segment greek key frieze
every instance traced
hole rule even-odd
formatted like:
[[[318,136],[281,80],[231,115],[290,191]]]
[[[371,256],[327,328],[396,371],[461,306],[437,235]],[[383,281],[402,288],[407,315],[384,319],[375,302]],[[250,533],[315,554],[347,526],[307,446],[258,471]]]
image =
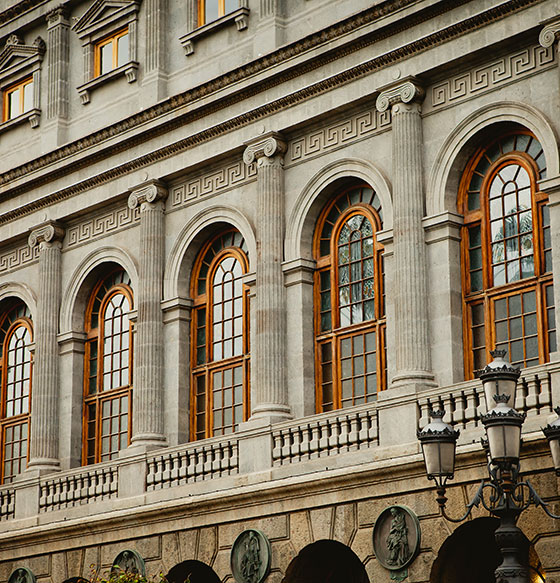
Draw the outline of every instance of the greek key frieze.
[[[201,197],[216,193],[239,185],[256,177],[256,163],[246,165],[242,160],[233,164],[222,167],[215,171],[207,174],[197,176],[171,188],[171,207],[177,207],[188,204],[192,201]]]
[[[131,209],[127,206],[125,206],[92,218],[81,223],[68,227],[66,236],[64,242],[64,247],[69,248],[95,238],[103,236],[109,233],[118,231],[122,229],[130,226],[139,221],[140,212],[140,208]]]
[[[14,270],[34,261],[38,260],[39,254],[39,246],[30,247],[27,241],[24,245],[10,250],[4,253],[0,254],[0,274]]]
[[[543,47],[539,45],[535,45],[494,62],[461,74],[437,83],[429,88],[427,98],[423,106],[423,112],[427,112],[469,97],[477,93],[491,90],[500,85],[512,82],[541,68],[547,67],[555,62],[555,52],[553,47]]]
[[[308,157],[312,157],[334,148],[340,147],[390,126],[391,121],[390,112],[386,111],[382,113],[372,110],[368,110],[353,117],[295,139],[290,141],[286,158],[286,165],[299,162]]]

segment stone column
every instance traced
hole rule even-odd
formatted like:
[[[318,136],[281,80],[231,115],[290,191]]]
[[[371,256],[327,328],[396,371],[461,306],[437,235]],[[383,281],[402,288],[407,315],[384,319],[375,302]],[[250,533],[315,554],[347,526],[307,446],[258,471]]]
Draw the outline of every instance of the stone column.
[[[155,102],[167,97],[166,55],[167,49],[165,41],[165,35],[167,28],[168,0],[145,0],[143,4],[143,9],[145,14],[146,32],[146,36],[144,72],[144,86],[150,93],[151,100]],[[186,4],[195,4],[193,1]]]
[[[31,249],[39,244],[39,277],[37,315],[35,326],[35,351],[31,405],[31,418],[30,449],[28,470],[43,473],[60,469],[59,454],[59,355],[57,335],[61,293],[61,242],[65,231],[55,222],[48,222],[33,230],[28,238]]]
[[[163,319],[161,306],[164,263],[164,201],[167,195],[167,189],[158,181],[149,181],[133,190],[129,197],[128,204],[132,210],[140,204],[140,231],[139,235],[141,243],[138,288],[136,292],[135,305],[137,310],[133,386],[133,432],[131,447],[149,449],[165,445],[163,378],[164,374],[163,347]]]
[[[394,255],[394,287],[391,291],[395,308],[395,375],[392,380],[392,388],[404,386],[416,390],[435,385],[431,364],[429,326],[426,249],[422,221],[424,210],[421,102],[425,93],[414,79],[409,78],[384,89],[379,96],[376,104],[378,111],[385,112],[390,106],[392,118],[393,209]]]
[[[66,119],[68,115],[68,85],[69,63],[69,32],[68,7],[60,6],[47,13],[48,47],[47,57],[48,61],[47,73],[48,79],[47,119],[59,118]]]
[[[255,300],[251,305],[255,318],[255,328],[252,332],[251,379],[252,390],[251,419],[267,419],[270,423],[292,417],[287,397],[285,374],[286,358],[286,310],[284,280],[282,267],[284,227],[284,195],[283,156],[286,150],[286,144],[278,133],[271,132],[247,143],[243,158],[246,164],[257,163],[257,179],[258,201],[256,226],[257,246]]]
[[[560,17],[557,16],[545,23],[545,24],[539,35],[539,42],[542,47],[547,48],[552,47],[559,38],[560,36]],[[560,111],[560,103],[557,98],[555,101],[556,112]],[[560,58],[560,44],[557,42],[556,51],[559,53],[556,58]],[[557,70],[560,72],[560,66]],[[560,74],[559,78],[560,81]]]

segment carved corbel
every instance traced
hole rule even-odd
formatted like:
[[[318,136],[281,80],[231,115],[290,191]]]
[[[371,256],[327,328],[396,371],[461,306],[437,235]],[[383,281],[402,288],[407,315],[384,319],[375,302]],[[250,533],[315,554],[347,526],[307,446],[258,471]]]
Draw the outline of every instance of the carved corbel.
[[[36,228],[32,230],[29,236],[28,241],[30,248],[32,249],[37,245],[61,243],[65,233],[64,228],[58,223],[54,221],[49,221],[40,225]]]
[[[276,132],[268,132],[268,133],[245,143],[246,147],[243,156],[245,164],[250,165],[256,160],[258,165],[264,164],[267,158],[270,162],[273,159],[278,160],[280,164],[283,164],[283,156],[287,149],[287,144],[282,135]]]
[[[128,199],[128,205],[131,210],[133,210],[137,207],[145,203],[154,203],[158,201],[164,201],[168,195],[168,191],[165,185],[161,182],[157,180],[151,180],[146,182],[134,189],[132,191]]]
[[[390,85],[382,89],[376,101],[376,108],[381,113],[394,106],[400,103],[408,104],[413,103],[420,103],[424,100],[425,91],[416,78],[410,77],[406,79]]]

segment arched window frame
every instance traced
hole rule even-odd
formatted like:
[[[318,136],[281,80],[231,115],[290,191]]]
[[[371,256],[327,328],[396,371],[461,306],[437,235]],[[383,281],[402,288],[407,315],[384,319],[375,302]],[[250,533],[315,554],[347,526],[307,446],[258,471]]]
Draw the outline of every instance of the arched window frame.
[[[123,314],[128,320],[128,382],[115,387],[104,389],[104,369],[105,313],[112,299],[118,295],[123,295],[128,302],[131,311],[133,307],[133,294],[129,283],[114,283],[105,292],[101,299],[97,316],[97,326],[93,322],[93,308],[101,290],[114,275],[128,281],[128,276],[125,271],[119,268],[109,273],[99,281],[91,293],[86,312],[86,344],[85,348],[82,459],[84,465],[106,461],[116,458],[119,451],[130,444],[132,432],[133,334],[133,325],[127,314]],[[118,417],[117,447],[110,446],[108,451],[103,452],[102,447],[103,439],[112,439],[114,435],[111,419]],[[126,445],[122,442],[124,434],[121,424],[126,414]],[[104,417],[104,407],[111,407],[110,418]],[[90,392],[94,383],[95,393]],[[107,435],[107,422],[110,426]],[[117,402],[118,406],[112,407]],[[104,425],[105,419],[109,419]]]
[[[213,352],[213,315],[214,306],[211,287],[219,265],[228,257],[232,257],[239,263],[243,276],[248,272],[248,261],[245,244],[239,233],[233,229],[222,233],[208,241],[201,250],[195,263],[191,283],[191,296],[193,300],[193,307],[191,323],[191,359],[190,440],[197,440],[233,432],[239,423],[248,419],[250,412],[250,391],[249,368],[250,356],[249,333],[249,291],[246,284],[242,282],[242,353],[228,358],[214,359]],[[239,384],[233,377],[233,369],[241,367],[242,419],[232,411],[232,427],[224,423],[218,427],[214,427],[214,409],[213,402],[215,390],[212,383],[213,375],[221,371],[232,370],[232,387]],[[208,267],[204,275],[205,283],[201,284],[201,274],[203,263]],[[218,251],[214,249],[221,239],[224,244]],[[200,361],[201,350],[204,350],[204,362]],[[205,337],[201,341],[201,330]],[[209,256],[214,253],[209,263]]]
[[[513,363],[524,367],[547,362],[551,351],[556,349],[556,338],[553,297],[550,234],[547,205],[548,196],[539,190],[538,181],[546,177],[546,166],[542,148],[533,134],[525,131],[513,131],[499,136],[496,140],[479,148],[467,164],[460,183],[458,208],[464,218],[461,241],[463,308],[463,335],[465,374],[466,378],[472,378],[475,370],[483,367],[490,359],[490,351],[495,347],[509,349],[514,342],[523,341],[523,359],[516,359],[510,352],[509,357]],[[528,175],[530,183],[532,230],[532,254],[534,269],[533,275],[502,284],[494,282],[492,257],[491,218],[489,190],[494,180],[503,169],[511,165],[520,166]],[[517,314],[511,314],[509,298],[520,297],[520,303],[525,301],[521,295],[535,291],[535,310],[524,312],[523,303],[520,316],[524,322],[529,314],[536,314],[536,334],[525,334],[526,324],[523,322],[523,337],[511,336],[511,319],[517,319]],[[501,326],[508,326],[508,340],[497,338],[496,325],[496,303],[501,300],[507,311],[506,318],[499,320]],[[487,165],[478,190],[469,189],[474,176],[481,164]],[[527,338],[537,338],[538,356],[527,354]],[[481,271],[482,278],[479,290],[472,276],[475,271]],[[480,246],[470,243],[477,235],[470,236],[480,226]],[[475,248],[480,248],[481,268],[477,263],[474,253]],[[470,208],[475,197],[478,202],[477,208]],[[476,306],[483,306],[475,312]]]
[[[33,359],[30,346],[33,342],[33,326],[27,306],[19,302],[5,312],[0,324],[0,339],[2,351],[0,362],[1,368],[1,392],[0,415],[1,434],[0,465],[0,483],[11,483],[26,467],[29,455],[29,442]],[[24,328],[29,336],[29,341],[24,350],[29,351],[29,360],[22,361],[29,364],[29,376],[27,380],[27,394],[23,394],[21,398],[26,399],[26,404],[19,413],[8,415],[7,407],[8,375],[8,358],[10,341],[19,328]],[[8,450],[12,451],[11,456],[7,455]],[[15,449],[19,453],[15,456]],[[11,471],[7,472],[9,466]]]
[[[376,237],[376,233],[382,228],[381,204],[375,192],[368,184],[360,184],[340,192],[322,211],[316,225],[313,250],[316,263],[316,270],[314,276],[314,303],[316,403],[317,412],[323,412],[363,403],[374,399],[379,391],[386,387],[386,323],[383,266],[383,247]],[[372,228],[374,277],[374,301],[375,317],[345,326],[340,326],[340,306],[338,289],[339,271],[339,257],[338,242],[343,227],[352,217],[358,215],[366,217]],[[343,362],[348,355],[342,353],[342,341],[350,338],[352,343],[362,335],[363,339],[364,358],[369,351],[365,334],[375,334],[375,372],[368,372],[376,375],[376,387],[375,396],[366,391],[362,397],[353,398],[349,404],[342,394],[343,372]],[[328,253],[322,252],[321,248],[325,241],[322,235],[330,213],[345,196],[351,198],[357,190],[372,193],[367,196],[369,203],[361,201],[351,203],[339,213],[331,230]],[[325,292],[329,298],[331,319],[329,329],[322,329],[322,303],[325,299]],[[351,352],[353,358],[358,358],[359,354],[352,347]],[[325,276],[328,280],[329,288],[326,292],[324,287]],[[359,377],[354,375],[355,370],[352,364],[352,379]],[[332,400],[327,397],[332,390]]]

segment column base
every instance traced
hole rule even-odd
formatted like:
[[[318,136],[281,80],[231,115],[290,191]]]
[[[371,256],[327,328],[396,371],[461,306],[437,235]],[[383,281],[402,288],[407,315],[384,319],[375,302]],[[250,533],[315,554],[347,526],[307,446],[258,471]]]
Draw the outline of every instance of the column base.
[[[156,434],[143,434],[133,437],[130,446],[124,449],[119,452],[119,458],[125,458],[159,449],[167,446],[167,441],[164,435]]]
[[[48,474],[57,472],[61,470],[59,459],[47,458],[35,458],[30,461],[25,471],[19,475],[23,478],[39,477]]]
[[[398,396],[404,396],[410,394],[415,394],[426,390],[435,388],[438,386],[432,373],[427,371],[404,371],[394,376],[387,391],[382,391],[379,395],[380,398],[390,398],[386,393],[391,393],[391,397]]]
[[[251,416],[247,422],[241,424],[240,429],[247,430],[266,426],[293,419],[290,407],[286,405],[272,404],[260,404],[252,412]]]

